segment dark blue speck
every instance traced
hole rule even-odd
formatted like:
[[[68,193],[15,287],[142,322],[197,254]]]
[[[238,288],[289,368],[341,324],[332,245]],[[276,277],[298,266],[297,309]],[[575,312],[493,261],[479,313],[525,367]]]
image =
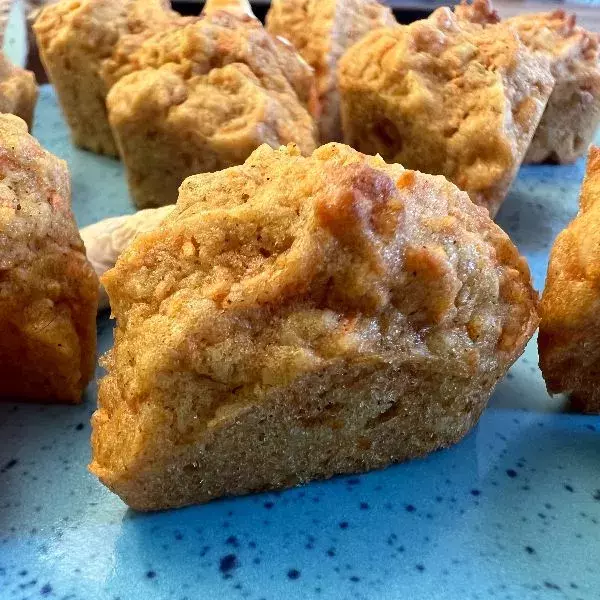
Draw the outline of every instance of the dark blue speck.
[[[14,467],[17,464],[18,460],[13,458],[5,464],[6,465],[2,468],[1,472],[5,472],[9,470]]]
[[[48,583],[46,583],[40,590],[40,594],[45,596],[46,595],[50,594],[52,591],[52,586]]]
[[[230,576],[231,571],[238,566],[237,558],[235,554],[230,554],[223,556],[220,560],[219,566],[219,570],[226,576]]]

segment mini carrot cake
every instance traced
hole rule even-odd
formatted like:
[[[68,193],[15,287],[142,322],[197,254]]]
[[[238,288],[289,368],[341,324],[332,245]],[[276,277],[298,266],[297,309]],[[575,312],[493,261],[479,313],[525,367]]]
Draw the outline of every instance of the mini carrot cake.
[[[369,154],[379,153],[386,159],[426,173],[443,175],[469,194],[473,202],[487,208],[492,216],[496,214],[504,199],[523,159],[546,106],[553,84],[548,57],[531,52],[509,28],[491,28],[460,18],[447,8],[439,8],[430,17],[407,26],[376,30],[365,37],[346,52],[339,65],[339,80],[346,143]]]
[[[552,74],[555,79],[555,86],[525,158],[525,162],[536,163],[548,161],[562,163],[572,162],[586,153],[600,122],[600,63],[599,34],[588,31],[576,25],[575,15],[569,15],[563,9],[550,12],[520,15],[503,21],[501,25],[516,31],[522,42],[532,50],[548,56],[551,62]],[[460,18],[465,18],[477,23],[494,25],[500,21],[489,0],[475,0],[472,5],[464,3],[454,8]]]
[[[0,399],[20,399],[45,402],[79,402],[84,389],[94,374],[96,338],[96,315],[98,296],[98,280],[85,255],[85,250],[70,208],[70,181],[66,163],[45,151],[33,137],[28,134],[25,122],[13,115],[0,115],[0,347]]]
[[[540,307],[541,317],[539,340],[540,366],[550,393],[570,393],[576,408],[588,413],[600,413],[600,198],[600,148],[592,147],[589,156],[586,175],[581,192],[579,213],[572,223],[557,237],[551,252],[547,279]]]
[[[241,166],[188,178],[182,186],[177,206],[155,230],[138,235],[103,278],[117,322],[115,344],[105,360],[107,372],[99,387],[99,407],[93,418],[92,472],[134,509],[151,510],[209,501],[216,497],[295,485],[307,480],[380,467],[456,443],[475,425],[495,385],[522,351],[537,326],[536,300],[527,265],[506,234],[464,193],[442,177],[420,174],[332,143],[303,158],[295,146],[274,150],[264,144]]]

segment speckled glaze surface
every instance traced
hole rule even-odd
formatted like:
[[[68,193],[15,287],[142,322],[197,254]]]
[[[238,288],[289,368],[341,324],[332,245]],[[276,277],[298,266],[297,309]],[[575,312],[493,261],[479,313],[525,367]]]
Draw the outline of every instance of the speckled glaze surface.
[[[600,418],[563,414],[563,398],[549,399],[537,367],[537,353],[534,342],[498,388],[478,426],[460,445],[425,458],[361,476],[342,477],[275,494],[263,494],[165,513],[135,514],[88,473],[90,418],[95,406],[96,386],[91,385],[80,407],[48,407],[0,404],[0,598],[117,599],[293,599],[461,600],[486,598],[524,600],[559,598],[590,600],[600,598]],[[498,219],[529,259],[537,288],[543,285],[549,244],[574,213],[584,166],[582,161],[570,167],[524,167]],[[73,179],[73,206],[81,227],[103,217],[132,212],[120,163],[73,149],[50,87],[43,88],[34,132],[43,145],[69,162]],[[99,353],[112,344],[112,326],[105,315],[98,319]]]

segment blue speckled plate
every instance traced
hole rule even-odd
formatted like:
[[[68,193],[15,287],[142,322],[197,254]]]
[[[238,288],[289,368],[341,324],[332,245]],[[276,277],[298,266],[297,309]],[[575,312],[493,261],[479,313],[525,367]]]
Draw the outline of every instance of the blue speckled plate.
[[[523,600],[548,598],[592,600],[600,597],[600,418],[560,414],[564,399],[549,399],[538,369],[534,342],[499,387],[478,426],[460,445],[422,459],[358,477],[343,477],[275,494],[263,494],[158,514],[135,514],[88,473],[90,418],[95,406],[96,386],[91,386],[80,407],[0,406],[0,598],[109,599],[300,599],[461,600],[485,598]],[[576,212],[576,202],[584,166],[582,161],[571,167],[524,167],[498,219],[530,261],[537,288],[543,285],[549,244]],[[43,88],[34,132],[44,146],[69,161],[73,179],[73,204],[80,226],[110,215],[132,212],[120,163],[73,149],[50,87]],[[98,322],[100,353],[112,344],[112,326],[104,316]]]

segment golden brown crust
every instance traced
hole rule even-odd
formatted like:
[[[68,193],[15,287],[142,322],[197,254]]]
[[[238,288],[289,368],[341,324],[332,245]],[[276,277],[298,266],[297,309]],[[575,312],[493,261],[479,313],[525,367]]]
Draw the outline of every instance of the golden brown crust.
[[[586,412],[600,412],[600,312],[600,149],[593,146],[590,150],[586,176],[582,188],[579,213],[575,219],[557,238],[551,252],[546,284],[540,306],[541,318],[539,338],[540,365],[550,393],[573,393],[577,407]]]
[[[321,111],[319,126],[322,143],[342,140],[341,118],[339,108],[339,93],[337,87],[337,64],[345,51],[369,32],[379,27],[396,25],[395,19],[390,9],[375,0],[273,0],[266,18],[268,32],[288,39],[315,70]]]
[[[111,132],[106,113],[105,101],[109,88],[101,73],[102,64],[112,53],[120,37],[127,33],[136,32],[147,28],[158,29],[179,16],[168,9],[170,3],[165,0],[63,0],[50,4],[42,10],[35,23],[34,28],[41,58],[50,79],[56,90],[58,98],[72,134],[74,143],[84,148],[95,152],[116,156],[118,152]]]
[[[32,72],[22,69],[10,63],[4,56],[0,54],[0,113],[4,113],[13,114],[21,118],[27,123],[29,130],[31,130],[35,106],[37,100],[38,92],[35,76]]]
[[[599,33],[587,31],[576,25],[575,15],[570,15],[563,10],[549,12],[526,14],[507,19],[500,25],[516,31],[523,43],[532,50],[550,57],[552,74],[555,79],[555,86],[525,158],[525,162],[534,163],[549,162],[570,163],[585,154],[600,123],[600,70]],[[475,0],[471,5],[464,3],[454,8],[459,18],[486,25],[494,25],[500,21],[489,0]]]
[[[67,164],[42,149],[36,140],[27,133],[26,123],[11,115],[0,115],[0,254],[2,258],[0,288],[0,398],[42,401],[80,402],[83,390],[93,375],[95,363],[96,319],[98,280],[87,259],[70,207],[70,185]]]
[[[240,167],[186,179],[177,206],[157,230],[138,236],[103,279],[117,323],[114,348],[106,358],[107,376],[100,382],[99,409],[94,416],[92,471],[131,506],[146,510],[206,501],[218,496],[291,485],[312,478],[378,467],[457,442],[476,421],[495,384],[521,352],[537,325],[536,301],[527,266],[508,237],[467,196],[443,178],[413,172],[333,143],[305,158],[292,146],[275,151],[263,145]]]
[[[516,174],[542,114],[553,85],[547,58],[528,51],[511,29],[486,27],[459,18],[448,9],[440,7],[429,18],[404,27],[378,30],[366,36],[346,53],[339,64],[339,80],[342,97],[342,114],[347,144],[369,153],[379,153],[385,158],[425,172],[443,174],[469,194],[474,202],[487,208],[492,216],[496,214]]]
[[[106,62],[104,71],[106,78],[119,80],[111,90],[107,102],[110,121],[127,168],[131,193],[138,207],[158,206],[175,203],[179,186],[188,175],[222,169],[241,163],[263,142],[275,147],[295,141],[303,153],[310,154],[316,145],[316,127],[310,111],[313,107],[313,72],[291,47],[271,37],[255,18],[219,12],[149,37],[132,52],[129,47],[129,35],[120,43],[112,59]]]

